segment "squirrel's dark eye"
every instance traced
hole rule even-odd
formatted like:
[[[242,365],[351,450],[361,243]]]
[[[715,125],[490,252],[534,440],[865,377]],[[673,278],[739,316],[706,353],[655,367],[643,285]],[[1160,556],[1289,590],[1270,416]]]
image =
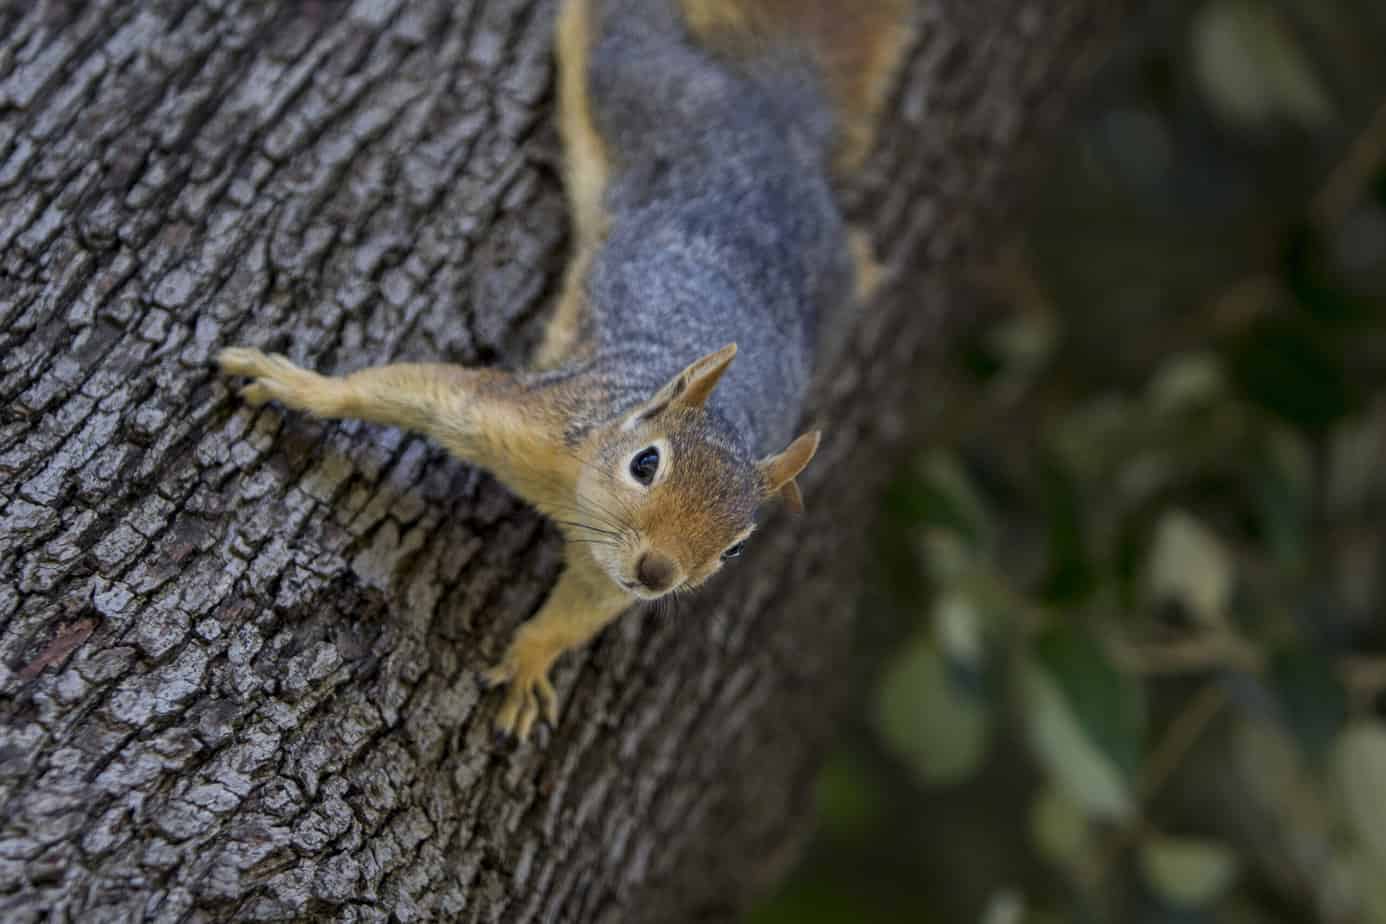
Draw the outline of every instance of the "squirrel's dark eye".
[[[638,452],[630,462],[630,473],[639,483],[647,485],[651,483],[658,469],[660,457],[657,449],[652,446]]]
[[[738,557],[742,553],[745,543],[743,540],[731,546],[724,551],[721,556],[724,561]]]

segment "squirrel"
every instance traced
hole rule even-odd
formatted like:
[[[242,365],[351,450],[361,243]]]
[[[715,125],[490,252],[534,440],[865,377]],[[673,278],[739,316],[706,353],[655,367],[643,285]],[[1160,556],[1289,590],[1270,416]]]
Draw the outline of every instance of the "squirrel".
[[[227,348],[216,356],[222,372],[253,379],[240,393],[254,407],[271,400],[325,418],[354,418],[424,433],[463,461],[482,467],[556,523],[565,538],[563,572],[539,611],[518,629],[499,663],[481,676],[486,686],[509,685],[493,722],[498,735],[524,741],[539,718],[556,726],[559,701],[547,674],[558,656],[588,641],[632,604],[697,587],[739,555],[755,529],[757,508],[773,497],[801,509],[797,478],[816,453],[819,431],[792,437],[813,368],[818,322],[830,309],[862,297],[876,275],[868,247],[846,226],[832,186],[858,169],[872,146],[875,120],[907,42],[909,0],[564,0],[557,25],[558,106],[574,246],[561,291],[533,363],[521,372],[428,363],[390,364],[329,377],[252,348]]]

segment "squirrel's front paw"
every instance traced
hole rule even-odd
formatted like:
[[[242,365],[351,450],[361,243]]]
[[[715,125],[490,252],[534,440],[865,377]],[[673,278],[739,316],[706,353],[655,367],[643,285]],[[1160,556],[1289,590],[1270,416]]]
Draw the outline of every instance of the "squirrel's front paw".
[[[519,637],[512,644],[501,662],[491,669],[483,673],[481,679],[488,688],[507,684],[509,689],[493,723],[498,734],[516,737],[521,742],[526,740],[535,722],[541,715],[551,725],[556,724],[558,711],[557,695],[547,675],[555,656],[546,647]]]
[[[271,400],[277,400],[290,407],[310,411],[323,416],[332,416],[340,402],[338,392],[340,385],[334,380],[302,368],[280,354],[267,354],[255,348],[233,347],[222,350],[215,359],[225,374],[246,376],[255,380],[240,390],[241,397],[253,406],[259,406]]]

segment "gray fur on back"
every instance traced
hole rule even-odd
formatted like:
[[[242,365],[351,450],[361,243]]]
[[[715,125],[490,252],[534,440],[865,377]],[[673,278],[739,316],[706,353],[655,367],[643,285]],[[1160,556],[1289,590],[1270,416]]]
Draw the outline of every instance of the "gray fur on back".
[[[709,410],[738,450],[760,456],[783,448],[793,434],[812,369],[818,321],[830,305],[849,297],[853,276],[843,223],[827,182],[831,112],[808,63],[782,59],[764,67],[736,73],[692,45],[670,0],[596,0],[589,76],[595,119],[613,162],[605,205],[612,219],[610,235],[595,256],[586,283],[590,316],[583,321],[583,338],[591,344],[596,364],[615,376],[616,408],[621,413],[643,400],[692,361],[735,340],[739,354],[711,398]]]

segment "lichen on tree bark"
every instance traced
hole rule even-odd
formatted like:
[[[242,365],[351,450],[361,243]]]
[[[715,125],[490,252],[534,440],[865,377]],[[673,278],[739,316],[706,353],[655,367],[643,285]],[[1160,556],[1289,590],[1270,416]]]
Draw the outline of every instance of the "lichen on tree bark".
[[[847,195],[878,241],[896,282],[876,306],[839,329],[812,408],[829,435],[806,481],[807,517],[774,525],[714,589],[674,611],[629,616],[556,672],[564,714],[553,736],[510,754],[490,744],[491,700],[474,679],[542,598],[559,569],[555,531],[487,478],[411,434],[244,407],[208,363],[229,342],[267,345],[332,372],[404,358],[519,363],[533,343],[565,260],[565,221],[551,108],[553,3],[530,0],[0,2],[0,919],[9,920],[281,920],[637,921],[731,919],[787,867],[809,819],[810,784],[839,700],[865,529],[889,462],[928,416],[931,347],[969,305],[959,274],[992,240],[1022,166],[1084,76],[1115,21],[1115,0],[921,0],[921,28],[869,180]]]

